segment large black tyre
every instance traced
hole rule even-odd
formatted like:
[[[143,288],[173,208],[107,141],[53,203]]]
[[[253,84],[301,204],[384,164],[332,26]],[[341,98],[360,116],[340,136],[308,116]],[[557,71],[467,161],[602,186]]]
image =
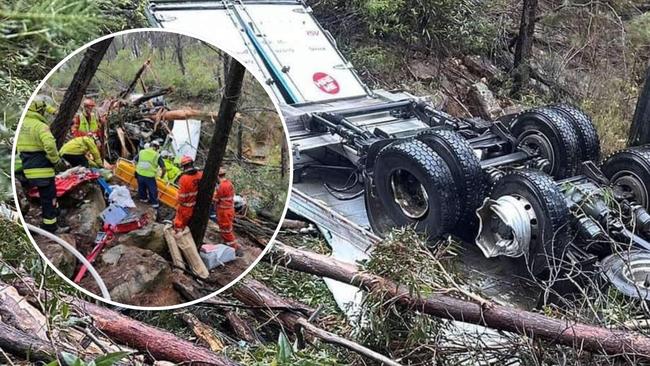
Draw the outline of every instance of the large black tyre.
[[[492,199],[507,195],[521,196],[529,202],[536,216],[535,229],[532,234],[528,253],[526,257],[530,272],[537,277],[551,270],[558,271],[561,261],[571,237],[569,221],[570,217],[570,212],[563,194],[551,177],[542,172],[531,170],[520,170],[511,172],[505,175],[494,184],[490,195]]]
[[[551,105],[550,108],[555,110],[564,115],[572,123],[578,134],[578,140],[581,150],[581,159],[585,161],[589,160],[595,163],[598,163],[600,158],[600,143],[597,131],[590,117],[585,113],[576,107],[566,104]]]
[[[452,130],[444,129],[434,129],[421,132],[415,138],[422,141],[443,159],[451,171],[460,199],[460,214],[459,223],[463,224],[468,223],[472,223],[476,221],[476,209],[481,205],[486,193],[486,182],[484,178],[483,170],[481,169],[480,160],[471,147],[468,141],[456,132]]]
[[[429,238],[434,238],[450,231],[458,221],[459,205],[459,200],[453,176],[443,159],[422,142],[417,140],[405,140],[392,143],[381,150],[376,157],[374,175],[374,184],[376,196],[385,212],[384,216],[389,218],[395,227],[412,226],[419,232],[425,233]],[[386,228],[386,224],[380,227],[376,225],[372,227],[381,235]]]
[[[577,132],[572,123],[562,114],[550,108],[537,108],[520,113],[510,125],[510,130],[517,140],[519,144],[528,146],[540,152],[550,160],[551,165],[545,172],[558,179],[566,178],[575,175],[581,160],[581,152]]]
[[[633,147],[621,150],[608,157],[602,164],[601,169],[604,175],[610,180],[611,184],[619,187],[631,196],[630,200],[642,206],[646,209],[650,209],[650,146],[645,146]]]

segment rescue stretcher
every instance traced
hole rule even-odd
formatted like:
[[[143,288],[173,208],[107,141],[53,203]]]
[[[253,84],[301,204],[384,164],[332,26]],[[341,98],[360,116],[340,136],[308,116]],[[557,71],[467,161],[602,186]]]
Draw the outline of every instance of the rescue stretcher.
[[[133,188],[137,188],[137,180],[135,176],[135,163],[129,160],[121,158],[115,163],[114,173],[117,178],[126,183]],[[172,183],[163,180],[159,178],[156,178],[157,184],[159,199],[163,204],[175,209],[178,205],[177,201],[178,187]]]

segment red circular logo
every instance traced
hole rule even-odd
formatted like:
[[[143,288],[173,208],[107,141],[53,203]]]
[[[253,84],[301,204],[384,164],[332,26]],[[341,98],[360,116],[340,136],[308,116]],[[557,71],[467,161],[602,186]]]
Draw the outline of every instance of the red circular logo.
[[[324,92],[330,94],[337,94],[340,90],[338,82],[331,76],[325,73],[321,72],[314,73],[312,78],[316,86]]]

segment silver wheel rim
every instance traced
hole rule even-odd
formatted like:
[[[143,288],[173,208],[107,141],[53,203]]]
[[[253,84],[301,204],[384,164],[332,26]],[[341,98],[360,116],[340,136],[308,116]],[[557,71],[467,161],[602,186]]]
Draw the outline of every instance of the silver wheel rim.
[[[404,215],[412,219],[419,219],[425,216],[429,210],[428,195],[424,187],[414,175],[407,171],[402,169],[397,169],[391,173],[390,180],[390,184],[394,202],[398,205]]]
[[[639,288],[650,289],[650,259],[631,259],[628,264],[626,264],[622,272],[622,276],[630,283],[633,284]]]
[[[538,220],[530,202],[521,196],[517,195],[506,195],[495,199],[487,199],[477,211],[479,219],[479,233],[476,239],[476,243],[481,249],[486,257],[493,257],[502,255],[510,257],[518,257],[528,253],[531,242],[535,240],[538,226]]]

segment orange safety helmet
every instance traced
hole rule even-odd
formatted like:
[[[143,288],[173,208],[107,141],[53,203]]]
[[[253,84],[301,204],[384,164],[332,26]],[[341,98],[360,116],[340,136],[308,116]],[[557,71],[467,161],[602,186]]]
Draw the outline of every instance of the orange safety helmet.
[[[93,109],[96,105],[96,104],[93,99],[88,98],[83,101],[83,106],[86,107],[93,107]]]
[[[194,163],[194,160],[189,156],[185,155],[181,157],[180,163],[181,167],[183,167],[187,165],[190,165]]]

